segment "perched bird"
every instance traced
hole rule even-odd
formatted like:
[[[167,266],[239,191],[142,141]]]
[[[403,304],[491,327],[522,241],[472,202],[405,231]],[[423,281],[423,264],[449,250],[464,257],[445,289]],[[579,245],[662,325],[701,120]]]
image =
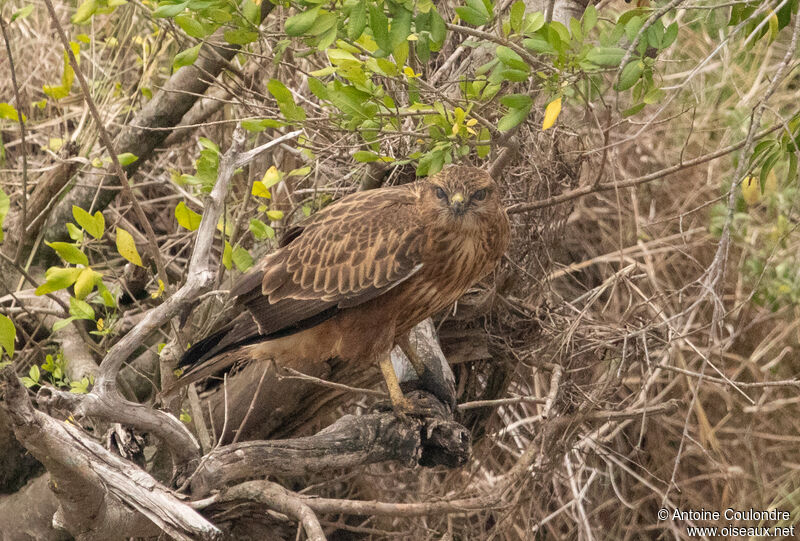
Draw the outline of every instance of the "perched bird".
[[[471,286],[494,269],[509,243],[510,225],[494,180],[485,172],[472,166],[450,166],[433,176],[415,183],[354,193],[327,206],[296,228],[281,247],[266,256],[234,285],[230,294],[236,298],[239,314],[222,329],[192,346],[179,363],[185,369],[177,385],[192,383],[247,360],[268,359],[289,365],[295,360],[322,362],[335,357],[351,363],[379,362],[395,411],[406,414],[414,409],[403,396],[390,360],[390,350],[403,342],[414,325],[455,303]],[[413,357],[414,369],[421,374],[425,368]]]

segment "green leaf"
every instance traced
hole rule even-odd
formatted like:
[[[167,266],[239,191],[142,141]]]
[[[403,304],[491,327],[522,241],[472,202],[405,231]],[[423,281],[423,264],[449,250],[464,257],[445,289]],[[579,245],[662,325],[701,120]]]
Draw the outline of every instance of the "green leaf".
[[[548,54],[556,54],[557,50],[543,37],[536,33],[533,37],[523,40],[523,44],[526,48],[539,53]]]
[[[380,6],[374,4],[370,4],[369,9],[369,25],[375,41],[382,51],[389,53],[392,49],[389,34],[388,19],[383,11],[383,2],[380,2]]]
[[[584,33],[587,33],[596,26],[598,18],[596,8],[590,4],[586,9],[583,14],[582,19],[582,25]]]
[[[286,20],[285,27],[286,34],[290,36],[299,36],[305,34],[313,25],[319,14],[321,7],[317,6],[304,12],[293,15]]]
[[[270,210],[266,212],[267,217],[272,221],[278,221],[284,218],[284,214],[282,211],[278,210]]]
[[[199,137],[198,140],[199,145],[204,149],[209,150],[216,154],[220,154],[220,148],[216,143],[209,139],[205,137]]]
[[[522,122],[526,119],[532,106],[531,105],[521,108],[513,108],[509,110],[507,114],[502,117],[498,123],[498,130],[503,131],[508,131]]]
[[[500,103],[512,109],[521,109],[526,108],[530,109],[533,101],[531,97],[527,95],[523,94],[513,94],[511,95],[507,95],[500,98]]]
[[[96,239],[100,239],[103,234],[105,226],[105,221],[102,212],[98,210],[93,216],[83,209],[73,205],[72,209],[72,213],[76,223],[82,227],[89,234]]]
[[[35,291],[35,295],[43,295],[55,291],[69,287],[76,281],[83,269],[75,268],[49,267],[45,274],[45,283],[39,286]]]
[[[93,320],[95,317],[95,313],[92,307],[85,301],[70,297],[70,314],[77,319]]]
[[[241,7],[244,18],[254,26],[258,26],[261,21],[261,14],[260,1],[256,2],[255,0],[243,0]]]
[[[661,40],[660,47],[662,49],[666,49],[674,42],[677,37],[679,28],[677,23],[674,22],[668,26]]]
[[[4,118],[15,122],[19,122],[19,113],[15,107],[7,103],[0,103],[0,118]],[[23,122],[27,120],[23,113]]]
[[[173,71],[176,71],[182,67],[191,65],[197,60],[202,43],[178,53],[173,60]]]
[[[496,55],[503,63],[513,69],[529,72],[530,67],[522,58],[522,57],[510,48],[501,45],[496,48]]]
[[[661,101],[666,97],[666,92],[659,88],[652,88],[643,98],[643,102],[646,104],[653,104]]]
[[[367,19],[366,12],[366,1],[361,0],[353,7],[350,13],[347,29],[347,35],[350,40],[357,40],[362,34],[366,26]]]
[[[229,242],[226,240],[224,244],[224,248],[222,258],[222,262],[224,266],[227,270],[232,270],[232,248]]]
[[[141,258],[136,247],[135,242],[131,234],[122,228],[117,227],[116,232],[116,246],[119,253],[122,257],[133,264],[141,267],[143,266]]]
[[[35,364],[34,363],[29,370],[29,376],[31,380],[38,383],[38,382],[40,378],[40,372],[39,367]]]
[[[765,158],[765,159],[760,172],[760,183],[761,191],[763,194],[765,187],[766,181],[770,171],[773,169],[776,163],[783,153],[779,150],[775,150]]]
[[[623,111],[622,114],[623,117],[628,117],[633,115],[637,113],[643,109],[646,105],[645,103],[640,103],[636,105],[635,105],[628,109]]]
[[[70,317],[58,320],[53,325],[52,332],[56,332],[70,324],[70,323],[76,319],[75,317],[71,316]]]
[[[489,17],[469,7],[457,7],[455,10],[458,16],[465,22],[474,26],[483,26],[489,22]]]
[[[78,264],[86,266],[88,265],[88,258],[75,244],[64,242],[56,242],[48,243],[44,243],[57,252],[57,253],[66,263]]]
[[[446,24],[439,13],[433,8],[430,13],[431,15],[431,27],[430,31],[432,43],[436,46],[431,48],[431,50],[436,51],[440,50],[445,40],[447,31]]]
[[[276,100],[281,111],[285,118],[290,121],[303,121],[306,117],[305,111],[300,107],[295,104],[292,94],[281,82],[276,79],[271,79],[266,86],[268,90]]]
[[[4,350],[10,359],[14,355],[15,347],[16,330],[14,325],[10,318],[0,313],[0,355]]]
[[[274,238],[275,234],[274,229],[262,221],[258,219],[252,218],[249,223],[249,229],[253,234],[255,238],[259,240],[263,240],[267,238]]]
[[[505,69],[500,72],[500,74],[503,79],[504,80],[516,82],[523,82],[527,80],[529,75],[528,71],[523,71],[515,69]]]
[[[200,225],[202,217],[201,215],[188,208],[182,200],[175,208],[174,213],[179,225],[190,231],[196,231]]]
[[[237,45],[244,45],[255,41],[259,36],[258,32],[241,29],[231,30],[224,32],[223,37],[229,43]]]
[[[518,33],[521,31],[525,13],[526,8],[525,3],[521,0],[520,0],[511,5],[510,16],[510,24],[513,31]]]
[[[70,21],[74,24],[82,24],[88,22],[94,13],[96,13],[99,7],[100,7],[97,0],[85,0],[77,9]]]
[[[534,12],[526,15],[523,24],[522,32],[526,34],[531,34],[537,31],[543,27],[545,22],[544,16],[542,12]]]
[[[353,154],[353,157],[356,161],[364,163],[374,162],[379,160],[380,156],[374,152],[368,151],[358,151]]]
[[[238,245],[232,252],[232,261],[239,271],[246,272],[253,264],[253,259],[249,252],[245,249]]]
[[[483,0],[466,0],[467,7],[468,7],[479,13],[489,19],[491,18],[491,13],[490,9],[491,3],[490,1],[486,2]]]
[[[176,4],[164,4],[159,6],[153,13],[153,17],[158,18],[166,18],[173,17],[178,14],[182,12],[188,5],[189,1]]]
[[[618,47],[596,47],[589,51],[586,56],[586,60],[598,66],[611,67],[619,66],[625,54],[625,50]]]
[[[131,164],[138,160],[138,156],[135,155],[129,152],[125,152],[117,155],[117,159],[122,167],[124,167]]]
[[[623,91],[632,88],[640,78],[644,69],[644,63],[638,60],[636,60],[628,63],[623,69],[620,75],[619,82],[617,86],[617,91]]]
[[[10,22],[11,23],[18,19],[22,19],[27,17],[33,11],[34,7],[33,5],[28,5],[16,11],[11,15]]]
[[[322,100],[328,100],[328,91],[326,86],[318,78],[312,77],[307,79],[308,84],[309,88],[313,94]],[[335,68],[330,68],[335,71]]]
[[[204,26],[191,15],[182,14],[176,16],[174,19],[175,23],[189,36],[200,39],[204,38],[208,34]]]
[[[407,39],[411,32],[412,12],[402,7],[397,7],[392,20],[389,36],[390,51],[392,51],[401,44],[406,43],[407,45]],[[400,62],[400,64],[404,64],[404,62]]]

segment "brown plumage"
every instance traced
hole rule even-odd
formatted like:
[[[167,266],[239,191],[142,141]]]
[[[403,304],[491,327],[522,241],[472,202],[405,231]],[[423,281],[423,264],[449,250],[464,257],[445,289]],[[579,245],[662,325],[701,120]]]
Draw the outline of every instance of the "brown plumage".
[[[419,322],[453,304],[469,287],[493,270],[508,245],[510,227],[495,182],[483,171],[474,167],[452,166],[433,176],[415,183],[351,194],[328,206],[302,224],[285,245],[265,257],[233,287],[231,292],[243,310],[225,328],[188,349],[180,364],[187,367],[178,385],[197,381],[242,360],[270,358],[287,365],[298,359],[317,363],[336,357],[349,362],[374,362],[380,359],[395,406],[402,400],[385,364],[392,347]]]

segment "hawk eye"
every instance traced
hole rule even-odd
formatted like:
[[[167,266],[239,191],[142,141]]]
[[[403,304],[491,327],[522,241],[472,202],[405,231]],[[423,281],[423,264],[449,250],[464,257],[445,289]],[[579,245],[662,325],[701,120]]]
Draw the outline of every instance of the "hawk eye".
[[[480,189],[473,193],[471,197],[472,200],[480,201],[481,200],[485,199],[485,198],[487,194],[487,190],[485,189]]]
[[[447,195],[445,191],[440,187],[437,187],[435,191],[437,197],[440,199],[446,200],[447,199]]]

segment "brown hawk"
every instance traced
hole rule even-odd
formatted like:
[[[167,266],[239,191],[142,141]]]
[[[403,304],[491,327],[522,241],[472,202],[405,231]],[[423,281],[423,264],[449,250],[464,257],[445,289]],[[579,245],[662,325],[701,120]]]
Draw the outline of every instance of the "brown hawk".
[[[281,364],[300,359],[310,362],[321,362],[337,357],[347,362],[379,362],[395,409],[408,412],[411,408],[401,393],[390,359],[390,351],[421,321],[453,304],[477,281],[492,271],[508,246],[510,225],[494,180],[484,171],[468,166],[450,166],[432,177],[410,184],[355,193],[329,205],[300,225],[277,250],[266,256],[231,288],[241,312],[223,329],[189,348],[180,362],[186,368],[177,385],[192,383],[248,359],[272,359]],[[423,366],[412,358],[416,371],[422,373]]]

